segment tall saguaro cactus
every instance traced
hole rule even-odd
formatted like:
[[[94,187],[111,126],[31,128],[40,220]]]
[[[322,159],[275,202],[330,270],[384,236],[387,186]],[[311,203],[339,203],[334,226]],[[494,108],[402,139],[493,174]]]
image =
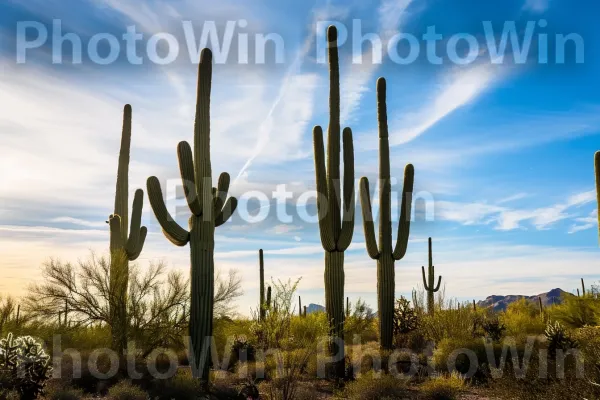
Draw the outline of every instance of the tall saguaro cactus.
[[[193,355],[193,371],[195,376],[201,378],[207,385],[209,377],[210,348],[213,324],[214,270],[214,240],[215,228],[224,224],[232,215],[237,205],[237,200],[233,197],[227,198],[231,176],[225,172],[221,174],[216,188],[212,188],[212,175],[210,153],[210,101],[212,70],[212,52],[208,49],[203,49],[199,66],[193,152],[189,144],[183,141],[178,144],[178,156],[180,171],[187,203],[192,214],[189,220],[189,231],[181,227],[170,215],[165,205],[159,181],[155,176],[148,178],[147,187],[151,205],[167,239],[178,246],[190,245],[191,275],[191,304],[189,330]]]
[[[129,270],[129,262],[137,259],[143,248],[147,233],[147,228],[141,225],[144,192],[140,189],[136,190],[133,201],[131,225],[128,233],[129,214],[128,209],[128,198],[129,184],[128,179],[130,155],[132,124],[132,109],[130,105],[125,105],[124,110],[121,143],[118,164],[114,212],[109,218],[111,263],[110,268],[110,312],[113,350],[122,350],[127,348],[127,328],[128,324],[127,309],[127,297]]]
[[[263,250],[259,248],[259,274],[260,286],[259,290],[260,290],[259,313],[259,320],[263,320],[265,317],[266,308],[265,305],[265,298],[264,275],[264,265]]]
[[[380,346],[385,349],[391,349],[393,340],[393,325],[395,294],[395,261],[401,260],[405,255],[408,243],[414,178],[414,168],[410,163],[405,167],[400,216],[396,244],[392,249],[391,196],[390,159],[387,116],[386,97],[386,82],[384,78],[379,78],[377,82],[377,100],[379,135],[379,150],[380,154],[379,165],[379,245],[376,240],[370,195],[369,182],[366,177],[361,178],[360,185],[360,196],[365,240],[367,251],[370,257],[377,260],[377,279],[380,340]]]
[[[330,329],[330,352],[338,358],[333,369],[337,377],[342,378],[345,372],[344,347],[339,341],[343,340],[344,318],[344,253],[351,243],[354,229],[355,203],[354,176],[354,155],[351,128],[344,128],[343,135],[344,179],[343,192],[343,200],[341,195],[340,160],[340,100],[339,63],[337,37],[337,29],[331,25],[327,30],[330,86],[330,95],[329,99],[330,117],[327,142],[327,166],[325,161],[324,150],[323,131],[320,126],[316,126],[313,131],[316,180],[318,195],[318,209],[320,234],[322,245],[325,251],[325,271],[324,275],[325,285],[326,311]]]
[[[431,236],[428,240],[428,277],[426,278],[424,266],[422,268],[422,272],[423,284],[425,289],[427,293],[427,306],[429,315],[433,315],[435,307],[434,294],[439,291],[442,279],[440,275],[436,286],[434,286],[435,282],[435,268],[432,261],[432,241]]]

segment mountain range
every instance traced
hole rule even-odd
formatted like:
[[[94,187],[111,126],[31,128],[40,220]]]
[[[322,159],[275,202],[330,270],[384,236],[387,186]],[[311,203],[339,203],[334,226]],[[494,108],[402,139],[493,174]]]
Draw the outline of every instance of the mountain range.
[[[561,304],[561,296],[573,296],[573,294],[566,292],[559,288],[555,288],[547,292],[532,296],[516,295],[505,295],[507,296],[495,295],[489,296],[484,300],[477,302],[477,306],[483,308],[493,308],[494,311],[505,311],[509,304],[510,304],[521,299],[538,302],[538,298],[541,298],[542,304],[546,307],[555,304]]]

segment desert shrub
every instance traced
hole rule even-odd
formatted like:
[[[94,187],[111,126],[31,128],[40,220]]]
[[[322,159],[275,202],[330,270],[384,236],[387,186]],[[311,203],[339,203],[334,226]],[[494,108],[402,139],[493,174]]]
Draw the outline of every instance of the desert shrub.
[[[314,312],[316,313],[307,314],[306,317],[302,317],[296,316],[291,319],[290,324],[290,334],[292,338],[301,338],[306,341],[311,341],[315,343],[323,337],[328,336],[328,324],[326,312]]]
[[[459,308],[439,309],[432,315],[423,315],[422,319],[421,328],[426,339],[432,340],[436,343],[446,338],[450,338],[467,340],[473,338],[474,334],[474,330],[477,325],[477,319],[482,316],[478,313],[474,312],[471,307],[461,307]]]
[[[352,311],[346,316],[344,328],[345,341],[348,345],[354,341],[355,336],[358,336],[363,343],[378,340],[378,329],[374,312],[371,307],[366,304],[363,300],[359,298],[356,303],[352,304],[351,307]]]
[[[405,381],[397,378],[391,375],[387,375],[383,374],[378,377],[371,374],[364,374],[356,380],[347,384],[340,396],[342,398],[352,400],[371,400],[394,399],[405,399],[408,393]]]
[[[236,336],[233,344],[231,350],[231,355],[232,359],[231,364],[233,365],[241,359],[245,361],[255,361],[255,348],[253,344],[248,340],[246,336]]]
[[[121,381],[109,389],[107,398],[110,400],[148,400],[148,394],[138,387],[134,385],[127,381]]]
[[[65,387],[59,387],[46,392],[45,398],[48,400],[78,400],[84,397],[84,392],[80,389]]]
[[[568,295],[562,298],[562,303],[554,306],[549,309],[549,315],[550,319],[555,320],[559,322],[566,327],[571,328],[580,328],[586,326],[597,326],[600,322],[600,299],[590,296],[580,297]]]
[[[402,334],[406,334],[416,330],[419,326],[419,319],[416,311],[410,306],[410,302],[406,299],[404,297],[400,297],[396,302],[394,310],[394,334],[398,335]]]
[[[423,393],[424,397],[429,400],[453,400],[457,399],[459,395],[465,388],[465,380],[458,372],[452,372],[454,373],[443,375],[438,375],[431,378],[424,383],[420,388],[421,393]]]
[[[546,327],[544,316],[540,315],[539,307],[533,302],[525,299],[521,299],[510,304],[505,312],[500,314],[499,318],[506,328],[506,334],[510,336],[531,335],[536,335],[543,334]]]
[[[169,400],[173,399],[182,400],[196,400],[202,392],[200,380],[193,378],[190,370],[180,370],[172,379],[156,381],[155,386],[152,391],[152,398],[159,400]]]
[[[16,391],[14,391],[4,390],[0,388],[0,399],[3,400],[20,400],[21,398],[20,394]]]
[[[484,337],[496,342],[501,339],[506,328],[502,322],[496,317],[489,317],[483,319],[481,326],[484,333]]]
[[[557,321],[553,323],[549,323],[544,333],[548,344],[548,348],[551,355],[555,355],[557,350],[561,350],[565,351],[576,348],[578,347],[578,343],[571,335],[563,325],[562,325]]]
[[[50,365],[50,358],[45,352],[40,343],[31,337],[27,336],[14,338],[11,332],[8,336],[0,341],[0,385],[4,390],[15,391],[19,393],[22,399],[34,399],[42,392],[47,381],[50,377],[50,373],[52,369]]]

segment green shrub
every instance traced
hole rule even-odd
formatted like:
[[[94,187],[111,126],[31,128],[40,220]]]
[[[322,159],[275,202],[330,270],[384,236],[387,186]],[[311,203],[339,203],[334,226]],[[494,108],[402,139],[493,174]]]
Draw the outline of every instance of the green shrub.
[[[462,307],[451,309],[439,309],[432,315],[423,315],[422,319],[421,328],[423,334],[427,340],[432,340],[437,343],[446,338],[469,340],[473,338],[477,325],[477,321],[481,320],[481,312],[475,312],[469,307]]]
[[[110,400],[148,400],[148,394],[138,387],[133,385],[127,381],[121,381],[109,389],[107,398]]]
[[[394,310],[394,334],[406,334],[416,330],[419,326],[419,319],[416,311],[410,306],[410,302],[404,297],[400,297],[396,302]]]
[[[590,296],[580,297],[567,295],[563,299],[562,304],[554,306],[549,309],[549,315],[552,320],[558,321],[565,326],[569,328],[581,328],[587,326],[597,326],[600,322],[600,299]]]
[[[84,398],[84,392],[80,389],[65,387],[60,387],[50,391],[48,391],[45,396],[47,400],[78,400]]]
[[[173,378],[162,381],[157,381],[153,393],[153,398],[160,400],[169,400],[173,399],[182,400],[197,400],[198,395],[202,393],[201,383],[198,379],[193,378],[190,370],[180,370]]]
[[[500,314],[500,320],[506,328],[506,335],[511,336],[536,335],[543,334],[546,326],[543,316],[540,315],[539,307],[533,302],[522,298],[521,300],[511,303],[507,308],[506,312]]]
[[[465,382],[463,377],[459,373],[455,372],[447,375],[438,375],[433,377],[421,385],[420,389],[426,399],[431,400],[455,400],[458,396],[465,388]]]
[[[340,395],[341,398],[352,400],[359,400],[406,399],[408,392],[406,382],[400,379],[390,375],[381,375],[379,378],[370,374],[365,374],[355,381],[349,383]]]

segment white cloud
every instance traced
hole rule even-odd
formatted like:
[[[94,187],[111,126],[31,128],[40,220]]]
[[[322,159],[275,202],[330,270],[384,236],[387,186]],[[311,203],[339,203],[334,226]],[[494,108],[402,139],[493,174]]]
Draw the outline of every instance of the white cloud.
[[[575,222],[567,233],[572,234],[582,231],[597,227],[598,223],[598,210],[594,209],[589,215],[590,216],[575,218],[574,220]]]
[[[549,7],[550,0],[526,0],[523,9],[526,10],[536,13],[542,13],[546,11]]]
[[[436,201],[436,217],[442,220],[457,222],[466,225],[493,225],[496,230],[512,230],[524,228],[523,223],[528,221],[538,230],[545,230],[550,228],[557,222],[576,217],[572,210],[595,201],[595,191],[587,191],[570,196],[566,201],[554,205],[530,209],[520,209],[510,208],[496,204],[478,203],[465,203],[446,201]]]

